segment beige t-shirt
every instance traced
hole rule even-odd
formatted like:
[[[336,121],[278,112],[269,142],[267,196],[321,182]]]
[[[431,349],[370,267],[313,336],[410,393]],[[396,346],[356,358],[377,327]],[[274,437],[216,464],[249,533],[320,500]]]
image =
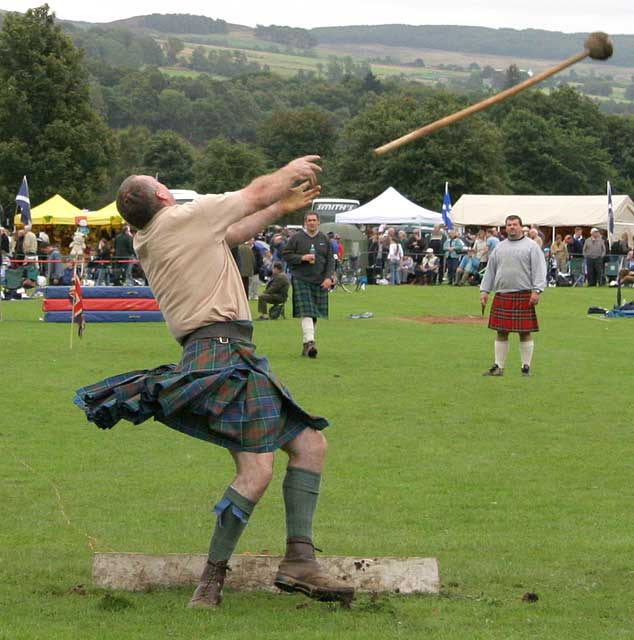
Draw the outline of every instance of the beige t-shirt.
[[[137,233],[134,240],[134,247],[170,331],[177,340],[199,328],[214,322],[251,319],[250,309],[238,268],[228,245],[224,240],[227,228],[245,215],[245,204],[240,191],[218,195],[207,195],[186,204],[169,206],[158,212],[149,224]]]

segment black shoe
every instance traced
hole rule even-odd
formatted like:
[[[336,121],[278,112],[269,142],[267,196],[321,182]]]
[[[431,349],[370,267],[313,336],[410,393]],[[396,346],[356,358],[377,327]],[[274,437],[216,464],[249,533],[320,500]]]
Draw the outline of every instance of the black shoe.
[[[307,353],[308,357],[313,358],[313,359],[317,357],[318,353],[316,346],[314,342],[315,341],[309,341],[308,346]]]
[[[498,377],[503,376],[504,370],[501,368],[496,364],[494,364],[494,365],[482,375],[487,376],[496,376]]]
[[[523,365],[521,368],[521,372],[522,376],[527,377],[531,376],[530,371],[530,366],[528,365]]]

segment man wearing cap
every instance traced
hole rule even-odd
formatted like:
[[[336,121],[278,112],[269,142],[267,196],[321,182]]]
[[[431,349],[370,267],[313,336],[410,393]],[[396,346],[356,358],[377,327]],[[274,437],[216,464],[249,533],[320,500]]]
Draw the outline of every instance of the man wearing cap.
[[[432,285],[436,282],[438,275],[440,264],[439,257],[434,254],[434,249],[430,247],[426,249],[425,254],[421,263],[422,283],[420,284]]]
[[[510,332],[518,332],[520,341],[521,370],[522,376],[529,376],[534,347],[532,332],[539,331],[535,308],[546,285],[546,265],[542,251],[534,241],[523,235],[521,218],[515,214],[506,217],[506,227],[507,239],[500,242],[489,257],[485,274],[480,287],[480,296],[483,309],[486,305],[490,291],[496,291],[491,310],[488,327],[497,331],[494,347],[495,364],[483,375],[492,376],[503,376],[509,346],[508,337]]]
[[[151,370],[125,372],[79,390],[74,401],[99,428],[110,429],[122,418],[137,424],[152,418],[183,433],[226,448],[233,457],[237,473],[214,509],[218,517],[204,571],[188,606],[192,608],[214,608],[220,605],[229,560],[257,504],[272,479],[275,450],[283,449],[289,458],[282,490],[286,514],[286,554],[275,577],[275,584],[285,591],[302,593],[319,600],[351,600],[354,588],[324,572],[315,558],[312,529],[327,445],[322,432],[329,422],[305,411],[271,370],[266,358],[256,355],[248,300],[231,249],[283,216],[308,205],[321,191],[316,182],[319,156],[308,156],[297,159],[270,175],[261,176],[239,191],[204,196],[179,206],[168,188],[150,176],[130,175],[120,186],[116,206],[124,218],[138,229],[133,245],[172,335],[184,347],[180,363],[164,365]],[[192,481],[204,485],[206,478],[196,477]]]
[[[604,242],[598,229],[592,227],[590,236],[585,241],[583,248],[583,253],[586,263],[586,274],[588,286],[603,286],[603,262],[606,251]]]

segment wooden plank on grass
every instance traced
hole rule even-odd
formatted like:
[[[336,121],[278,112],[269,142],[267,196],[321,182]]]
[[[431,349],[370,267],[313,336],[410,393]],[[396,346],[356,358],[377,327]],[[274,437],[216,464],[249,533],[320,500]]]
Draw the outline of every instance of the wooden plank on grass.
[[[133,591],[149,590],[155,588],[190,586],[197,584],[206,560],[206,555],[174,554],[158,556],[138,553],[96,553],[93,558],[93,581],[96,587]],[[355,557],[319,556],[319,563],[332,575],[347,581],[358,590],[374,592],[388,592],[405,594],[424,593],[438,593],[440,584],[438,561],[434,558],[406,557]],[[273,580],[281,558],[267,555],[236,555],[231,558],[230,564],[232,571],[227,574],[226,587],[241,591],[274,590]]]

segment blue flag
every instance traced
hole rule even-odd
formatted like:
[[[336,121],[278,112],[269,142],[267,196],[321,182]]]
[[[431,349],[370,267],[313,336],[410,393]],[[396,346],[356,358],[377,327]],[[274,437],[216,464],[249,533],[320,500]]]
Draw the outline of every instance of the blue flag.
[[[28,185],[26,176],[25,175],[16,198],[16,204],[21,213],[21,222],[25,225],[31,224],[31,211],[29,193]]]
[[[451,219],[451,214],[452,206],[451,199],[448,188],[448,182],[446,182],[442,208],[441,212],[445,226],[448,230],[452,230],[453,226]]]
[[[612,205],[612,187],[610,186],[610,182],[608,179],[608,241],[612,246],[612,237],[614,234],[614,208]]]

